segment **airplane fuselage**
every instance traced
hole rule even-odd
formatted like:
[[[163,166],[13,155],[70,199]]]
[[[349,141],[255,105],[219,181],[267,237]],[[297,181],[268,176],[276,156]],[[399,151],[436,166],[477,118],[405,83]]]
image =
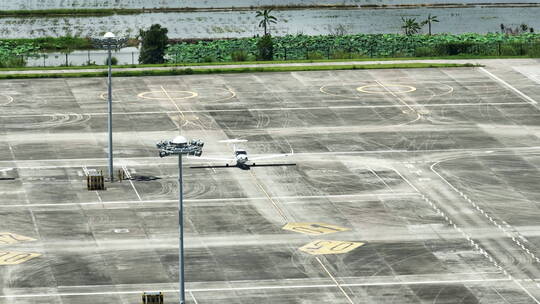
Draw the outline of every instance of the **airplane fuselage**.
[[[235,151],[235,156],[234,156],[236,160],[237,166],[241,166],[246,165],[246,164],[248,161],[248,156],[246,151],[238,149],[238,150]]]

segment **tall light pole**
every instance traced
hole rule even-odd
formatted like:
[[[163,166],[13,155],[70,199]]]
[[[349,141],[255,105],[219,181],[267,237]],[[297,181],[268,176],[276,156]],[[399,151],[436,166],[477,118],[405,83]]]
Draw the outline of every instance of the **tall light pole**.
[[[201,156],[204,143],[199,140],[192,140],[188,141],[184,136],[178,136],[170,141],[161,141],[156,145],[159,150],[159,156],[163,157],[171,155],[178,155],[179,177],[178,176],[179,198],[179,205],[178,209],[179,219],[179,304],[185,304],[185,291],[184,268],[184,237],[183,230],[184,226],[183,219],[183,190],[182,167],[182,155],[188,155]]]
[[[110,182],[113,182],[114,178],[113,160],[112,125],[112,49],[117,49],[122,47],[127,42],[127,38],[117,38],[112,32],[108,32],[101,38],[96,38],[92,39],[95,47],[107,49],[108,53],[108,119],[108,170]]]

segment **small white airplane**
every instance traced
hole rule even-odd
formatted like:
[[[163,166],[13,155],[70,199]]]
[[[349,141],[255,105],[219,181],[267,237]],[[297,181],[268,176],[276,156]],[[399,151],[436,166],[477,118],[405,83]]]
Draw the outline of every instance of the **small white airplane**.
[[[232,158],[221,158],[203,157],[199,157],[196,159],[218,161],[223,161],[228,162],[223,166],[193,166],[190,168],[207,168],[232,167],[237,167],[242,169],[247,170],[251,167],[258,166],[291,166],[296,164],[261,164],[257,165],[254,161],[283,157],[286,157],[293,154],[276,154],[253,157],[253,158],[248,157],[247,151],[245,149],[237,148],[236,144],[238,143],[247,142],[247,140],[238,139],[234,139],[230,140],[224,140],[219,142],[233,144],[233,150],[234,152]]]

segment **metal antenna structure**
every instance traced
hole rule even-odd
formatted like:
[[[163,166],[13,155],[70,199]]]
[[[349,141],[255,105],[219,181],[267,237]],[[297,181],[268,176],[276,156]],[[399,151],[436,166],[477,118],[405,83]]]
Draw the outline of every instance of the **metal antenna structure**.
[[[92,41],[94,46],[98,48],[105,49],[108,51],[108,159],[108,170],[110,182],[114,182],[113,155],[112,118],[112,49],[118,49],[125,45],[127,41],[127,38],[120,38],[116,37],[112,32],[108,32],[101,38],[93,38]]]
[[[170,141],[161,141],[156,145],[159,150],[159,156],[164,157],[172,155],[178,155],[178,159],[179,175],[178,179],[179,195],[179,205],[178,209],[179,217],[179,304],[185,304],[185,291],[184,268],[184,236],[183,232],[184,228],[183,211],[183,189],[182,166],[182,155],[190,155],[198,157],[202,155],[202,149],[204,145],[204,142],[197,140],[192,140],[188,141],[184,136],[178,136]]]

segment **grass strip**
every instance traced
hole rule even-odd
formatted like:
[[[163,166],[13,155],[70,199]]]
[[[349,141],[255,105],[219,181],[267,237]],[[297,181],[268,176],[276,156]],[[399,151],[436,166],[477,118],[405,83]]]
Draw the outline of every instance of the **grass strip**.
[[[405,60],[409,61],[428,60],[454,60],[477,59],[523,59],[532,58],[529,56],[467,56],[460,55],[456,56],[422,57],[398,57],[394,58],[390,57],[374,58],[344,59],[301,60],[290,60],[260,61],[217,62],[187,63],[144,64],[138,64],[134,65],[130,64],[126,65],[114,65],[113,68],[134,68],[173,67],[191,67],[202,66],[225,65],[248,65],[271,64],[307,63],[328,63],[351,62],[374,61],[398,61]],[[92,65],[88,66],[71,66],[35,67],[0,68],[0,71],[21,71],[44,70],[70,70],[93,69],[104,69],[108,67],[104,65]]]
[[[183,69],[153,70],[131,71],[121,71],[113,72],[113,77],[130,77],[153,76],[187,75],[202,74],[240,73],[273,72],[310,71],[345,70],[370,69],[393,69],[416,68],[437,68],[460,67],[477,67],[481,65],[467,64],[439,63],[400,63],[398,64],[377,64],[355,65],[341,65],[319,66],[290,66],[268,67],[256,67],[195,69],[187,68]],[[0,79],[18,79],[41,78],[71,78],[94,77],[104,77],[108,75],[106,71],[98,72],[62,73],[42,73],[20,74],[1,74]]]

